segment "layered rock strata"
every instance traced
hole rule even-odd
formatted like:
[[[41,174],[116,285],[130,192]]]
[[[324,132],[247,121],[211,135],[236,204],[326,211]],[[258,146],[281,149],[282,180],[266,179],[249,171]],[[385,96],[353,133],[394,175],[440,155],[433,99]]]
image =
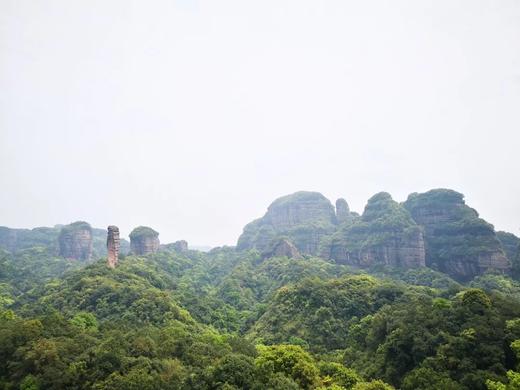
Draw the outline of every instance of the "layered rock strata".
[[[319,249],[321,238],[333,232],[335,228],[336,217],[334,208],[328,199],[319,193],[302,191],[277,199],[271,204],[263,217],[252,222],[246,226],[237,243],[237,248],[243,250],[255,248],[262,252],[269,250],[271,243],[278,238],[287,237],[297,248],[301,253],[317,254]]]
[[[370,199],[361,218],[353,220],[349,223],[341,226],[337,232],[332,236],[328,245],[324,245],[322,255],[340,263],[360,267],[388,266],[412,268],[425,266],[425,248],[422,230],[412,219],[406,210],[396,202],[386,193],[378,193]]]
[[[58,238],[59,248],[59,255],[66,258],[80,260],[90,260],[92,255],[92,228],[87,222],[79,221],[71,224],[67,225],[62,228]]]
[[[130,247],[131,253],[138,255],[146,255],[154,253],[159,249],[160,243],[158,236],[159,236],[159,233],[152,229],[144,226],[141,226],[134,229],[130,234]]]
[[[115,268],[118,262],[118,259],[120,247],[120,238],[119,227],[112,225],[108,226],[107,241],[107,265],[111,268]]]
[[[481,219],[476,211],[465,204],[463,195],[452,190],[442,189],[436,189],[422,194],[414,193],[409,196],[404,205],[416,222],[424,228],[426,244],[426,263],[429,267],[445,273],[460,281],[467,281],[490,270],[506,273],[510,273],[511,265],[504,252],[492,225]]]

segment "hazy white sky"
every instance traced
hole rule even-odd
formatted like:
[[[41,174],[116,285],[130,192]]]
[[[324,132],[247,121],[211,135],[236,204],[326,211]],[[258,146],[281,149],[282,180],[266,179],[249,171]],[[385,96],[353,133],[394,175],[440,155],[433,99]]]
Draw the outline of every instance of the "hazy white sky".
[[[354,210],[361,211],[369,196],[384,189],[401,202],[411,192],[446,186],[465,193],[467,202],[498,228],[520,233],[520,0],[265,1],[137,1],[1,0],[0,9],[0,226],[29,227],[86,220],[96,227],[117,224],[125,236],[137,225],[148,225],[159,231],[162,243],[184,238],[193,244],[234,244],[245,223],[262,215],[273,198],[299,190],[317,190],[333,200],[344,196]]]

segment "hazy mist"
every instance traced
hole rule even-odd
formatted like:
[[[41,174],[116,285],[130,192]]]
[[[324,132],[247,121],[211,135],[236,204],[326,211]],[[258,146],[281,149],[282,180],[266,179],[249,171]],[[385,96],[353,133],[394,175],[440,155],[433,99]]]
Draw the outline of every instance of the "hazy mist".
[[[378,191],[388,191],[400,202],[410,193],[444,186],[464,193],[468,204],[499,229],[520,234],[520,4],[519,0],[411,1],[48,1],[2,0],[0,8],[0,226],[31,227],[85,220],[97,228],[116,223],[125,237],[135,225],[148,225],[159,231],[162,243],[184,238],[192,244],[233,245],[245,224],[261,215],[274,198],[299,190],[318,190],[334,202],[337,197],[345,197],[353,210],[361,212],[368,198]]]

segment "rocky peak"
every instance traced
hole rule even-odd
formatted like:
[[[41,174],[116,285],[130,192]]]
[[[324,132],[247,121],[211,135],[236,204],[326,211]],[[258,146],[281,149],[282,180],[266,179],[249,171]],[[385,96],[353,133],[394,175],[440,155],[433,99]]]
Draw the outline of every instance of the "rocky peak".
[[[133,230],[130,234],[130,244],[131,252],[137,255],[145,255],[157,252],[160,244],[158,236],[160,234],[150,227],[140,226]]]
[[[118,258],[120,247],[120,242],[119,227],[112,225],[108,226],[107,241],[107,250],[108,254],[107,261],[108,266],[114,269],[118,262]]]
[[[421,194],[415,193],[410,195],[404,204],[414,220],[424,228],[426,243],[426,260],[429,267],[448,274],[457,280],[466,281],[489,270],[510,273],[511,264],[506,257],[492,225],[481,219],[476,211],[465,204],[463,194],[447,189],[436,189]]]
[[[87,222],[79,221],[62,227],[58,238],[59,248],[59,255],[66,258],[81,260],[90,260],[92,253],[92,228]]]
[[[340,224],[349,220],[351,216],[350,213],[350,209],[348,204],[346,200],[342,198],[340,198],[336,200],[336,217],[337,223],[339,223]]]
[[[299,225],[311,223],[333,223],[335,219],[335,215],[334,208],[328,199],[320,193],[314,192],[301,191],[296,193],[279,198],[270,205],[264,218],[276,229],[287,229]]]
[[[266,213],[263,217],[247,224],[237,243],[237,248],[240,250],[256,248],[262,252],[268,250],[271,242],[282,237],[288,237],[302,253],[316,254],[322,237],[332,232],[335,228],[336,217],[334,208],[330,201],[321,194],[316,192],[302,191],[276,199],[268,208]]]
[[[385,216],[386,215],[398,213],[404,218],[411,219],[404,209],[402,209],[396,201],[394,201],[389,193],[385,192],[381,192],[376,194],[369,199],[362,215],[362,219],[367,222],[372,221]]]
[[[478,218],[478,213],[474,210],[466,205],[464,199],[464,195],[455,191],[448,189],[434,189],[422,194],[416,193],[410,194],[404,205],[415,221],[429,230],[431,228],[439,224],[454,222],[466,217],[471,218]]]
[[[300,253],[296,247],[289,240],[285,239],[280,239],[274,244],[270,250],[264,253],[262,257],[265,259],[275,257],[286,257],[292,259],[301,259],[302,257]]]

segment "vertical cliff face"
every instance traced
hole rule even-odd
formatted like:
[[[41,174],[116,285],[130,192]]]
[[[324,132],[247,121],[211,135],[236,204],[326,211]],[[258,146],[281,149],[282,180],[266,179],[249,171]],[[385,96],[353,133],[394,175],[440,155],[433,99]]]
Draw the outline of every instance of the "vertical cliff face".
[[[341,226],[337,232],[333,235],[328,246],[325,246],[323,255],[341,263],[361,267],[372,267],[378,265],[394,266],[412,268],[425,266],[425,248],[422,230],[412,219],[406,210],[396,202],[386,193],[378,193],[369,200],[361,217]]]
[[[107,241],[107,265],[113,269],[117,265],[120,247],[120,239],[119,228],[116,226],[112,225],[108,226]]]
[[[332,232],[335,228],[336,217],[334,208],[328,199],[319,193],[302,191],[275,200],[269,207],[264,217],[252,222],[246,226],[237,243],[237,248],[242,250],[255,248],[263,252],[268,250],[273,241],[283,236],[289,238],[302,253],[317,254],[322,237]]]
[[[416,222],[424,228],[426,243],[426,260],[428,266],[448,274],[457,280],[466,281],[489,270],[509,273],[511,265],[506,257],[492,225],[479,218],[477,212],[465,204],[463,195],[455,191],[444,189],[437,189],[421,194],[415,193],[410,195],[404,205]]]
[[[145,255],[157,252],[160,246],[160,242],[158,237],[159,233],[149,227],[141,226],[134,229],[130,234],[130,246],[131,252],[137,255]]]
[[[92,255],[92,228],[87,222],[79,221],[71,224],[67,225],[62,228],[58,238],[59,248],[59,255],[66,258],[80,260],[90,260]]]

